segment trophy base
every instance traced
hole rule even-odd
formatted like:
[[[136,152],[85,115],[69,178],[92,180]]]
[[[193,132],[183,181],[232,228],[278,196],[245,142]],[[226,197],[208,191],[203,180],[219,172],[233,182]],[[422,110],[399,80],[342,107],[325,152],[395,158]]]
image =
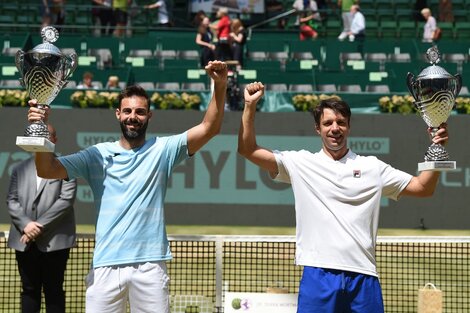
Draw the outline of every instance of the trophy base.
[[[32,137],[18,136],[16,139],[16,145],[20,147],[24,150],[30,152],[54,152],[55,148],[55,144],[48,140],[47,138],[43,137]]]
[[[428,161],[424,162],[418,163],[418,171],[451,171],[456,169],[456,161]]]

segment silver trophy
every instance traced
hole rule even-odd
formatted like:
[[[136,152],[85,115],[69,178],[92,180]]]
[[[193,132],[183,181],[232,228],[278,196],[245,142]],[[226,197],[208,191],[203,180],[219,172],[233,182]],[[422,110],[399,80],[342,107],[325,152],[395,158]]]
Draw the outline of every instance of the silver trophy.
[[[453,75],[449,74],[446,70],[436,64],[440,61],[440,54],[437,47],[433,46],[427,50],[426,55],[432,66],[427,67],[415,78],[412,73],[408,73],[407,78],[407,87],[415,100],[414,104],[423,119],[431,129],[431,135],[434,136],[442,123],[446,122],[454,106],[455,100],[459,93],[462,85],[462,79],[459,74]],[[452,170],[456,169],[456,161],[449,161],[449,154],[441,144],[432,143],[425,154],[424,158],[425,162],[418,163],[418,170],[421,171],[427,170],[438,171]]]
[[[43,39],[43,43],[36,46],[31,50],[27,52],[21,50],[17,52],[15,62],[21,76],[20,81],[23,87],[25,87],[31,99],[37,99],[38,102],[37,107],[42,108],[49,106],[61,90],[66,86],[68,77],[73,73],[77,66],[77,56],[74,52],[69,55],[65,55],[55,46],[51,43],[58,39],[58,32],[54,27],[48,26],[41,29],[41,35]],[[54,143],[49,140],[49,133],[47,125],[43,121],[39,121],[28,125],[23,136],[17,136],[16,144],[27,151],[34,152],[53,152],[55,147]]]

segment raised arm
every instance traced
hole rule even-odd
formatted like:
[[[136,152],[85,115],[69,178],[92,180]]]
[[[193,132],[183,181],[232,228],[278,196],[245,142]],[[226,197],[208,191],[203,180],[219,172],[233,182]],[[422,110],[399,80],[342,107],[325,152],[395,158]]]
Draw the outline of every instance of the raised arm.
[[[35,160],[37,171],[37,175],[43,178],[52,179],[67,179],[67,173],[65,169],[62,165],[56,158],[54,154],[50,152],[35,152]],[[46,124],[49,116],[50,107],[40,108],[36,108],[37,102],[36,100],[30,100],[29,102],[30,108],[28,112],[28,121],[31,123],[43,120]]]
[[[440,173],[439,171],[423,171],[417,176],[413,177],[407,187],[402,191],[401,195],[420,197],[429,197],[433,195],[439,179]],[[440,128],[432,139],[432,143],[439,143],[443,145],[447,143],[448,139],[447,124],[443,123]]]
[[[258,145],[256,141],[255,128],[254,124],[255,118],[256,106],[258,102],[264,94],[264,84],[257,82],[245,86],[244,97],[245,104],[242,116],[238,139],[238,153],[260,167],[268,171],[273,177],[278,173],[278,167],[273,152]]]
[[[214,83],[214,92],[213,94],[207,110],[201,123],[189,129],[187,142],[189,155],[192,155],[205,145],[208,141],[220,132],[223,118],[227,85],[227,75],[228,71],[226,63],[219,61],[210,61],[205,68],[206,72],[210,76]]]

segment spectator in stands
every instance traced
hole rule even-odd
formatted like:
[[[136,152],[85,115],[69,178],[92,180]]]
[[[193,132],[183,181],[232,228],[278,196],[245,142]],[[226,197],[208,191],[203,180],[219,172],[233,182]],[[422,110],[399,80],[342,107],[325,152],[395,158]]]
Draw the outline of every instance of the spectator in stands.
[[[284,151],[272,150],[258,145],[255,132],[255,118],[257,103],[264,94],[264,86],[259,82],[250,84],[245,88],[244,97],[245,102],[238,139],[238,152],[243,156],[267,172],[271,178],[279,182],[291,184],[295,201],[296,227],[296,264],[304,267],[299,289],[297,313],[340,312],[383,313],[384,307],[381,289],[376,266],[375,245],[377,236],[381,196],[396,200],[403,196],[430,197],[436,189],[440,174],[435,171],[423,171],[417,176],[413,176],[403,171],[396,169],[373,156],[363,156],[355,154],[348,146],[348,140],[351,130],[350,118],[351,110],[348,104],[335,98],[322,100],[313,111],[315,129],[322,142],[322,149],[314,153],[307,150],[311,147],[298,151]],[[445,144],[449,139],[445,122],[432,139],[433,143]]]
[[[452,4],[452,0],[439,0],[439,6],[438,10],[439,14],[439,21],[442,22],[454,22],[453,8]]]
[[[92,13],[95,18],[99,21],[100,27],[100,31],[101,35],[109,35],[113,34],[116,24],[112,7],[112,0],[93,0],[93,6]]]
[[[159,0],[154,3],[149,5],[145,5],[144,8],[147,9],[158,9],[157,24],[158,26],[165,27],[169,27],[171,26],[168,9],[167,0]]]
[[[74,154],[57,157],[51,153],[35,152],[38,176],[59,179],[71,179],[82,177],[88,182],[93,192],[96,209],[96,241],[91,270],[86,279],[86,312],[113,313],[126,313],[128,304],[131,312],[153,312],[170,313],[169,284],[166,262],[172,258],[168,239],[165,228],[164,199],[172,171],[181,162],[191,157],[220,132],[223,120],[227,80],[227,65],[219,61],[212,61],[205,68],[207,75],[212,79],[214,91],[202,121],[198,124],[179,134],[146,139],[146,131],[152,116],[149,97],[145,90],[136,85],[130,86],[121,92],[114,116],[118,121],[121,132],[120,140],[96,144]],[[51,108],[41,109],[36,107],[37,101],[31,99],[28,120],[31,123],[41,120],[46,122]]]
[[[114,36],[119,37],[125,36],[128,19],[128,9],[132,1],[133,0],[113,0],[112,5],[113,10],[114,14],[114,19],[116,23],[116,27],[114,31]]]
[[[245,29],[240,19],[234,19],[231,23],[231,28],[230,37],[232,49],[233,60],[238,61],[237,69],[239,70],[243,67],[244,57],[244,48],[246,41],[247,34]]]
[[[341,14],[342,18],[343,29],[339,36],[338,37],[339,40],[343,40],[347,38],[350,31],[352,19],[351,10],[352,5],[357,1],[353,0],[338,0],[338,6],[341,7],[342,15]]]
[[[40,13],[42,17],[42,24],[41,28],[53,24],[60,32],[60,25],[63,25],[65,22],[65,0],[41,0]]]
[[[321,21],[321,17],[318,11],[317,4],[315,0],[296,0],[293,4],[293,8],[297,10],[298,12],[296,23],[299,27],[300,35],[300,40],[312,39],[316,39],[318,36],[317,28],[318,30],[318,25]]]
[[[421,13],[426,22],[424,26],[424,28],[422,40],[424,42],[433,42],[436,38],[436,34],[435,34],[437,27],[436,19],[432,16],[431,10],[429,8],[425,8],[421,10]]]
[[[98,85],[93,83],[93,79],[94,77],[93,73],[87,71],[86,73],[85,71],[82,77],[82,81],[78,86],[77,84],[77,89],[99,89],[99,87]]]
[[[351,42],[358,39],[364,39],[365,35],[366,22],[364,16],[360,10],[359,5],[354,4],[356,5],[352,5],[350,11],[353,18],[352,19],[350,31],[348,33],[348,37]]]
[[[119,82],[119,77],[114,75],[110,76],[109,77],[107,83],[105,87],[106,89],[111,90],[118,90],[120,89]]]
[[[198,28],[195,41],[197,45],[201,46],[200,59],[200,65],[202,69],[211,61],[215,60],[215,51],[216,47],[213,41],[213,36],[212,32],[210,28],[210,20],[206,15],[202,20]]]
[[[35,162],[33,157],[19,163],[13,168],[10,181],[7,198],[7,206],[11,221],[10,232],[8,238],[8,246],[14,249],[22,285],[21,300],[21,313],[36,313],[41,311],[41,296],[44,292],[45,306],[46,312],[66,313],[65,294],[63,287],[65,270],[69,256],[70,248],[74,246],[76,237],[74,210],[73,205],[75,199],[77,185],[75,180],[69,180],[43,179],[37,176]],[[48,124],[49,138],[52,143],[56,143],[57,139],[54,127]]]
[[[217,35],[216,58],[223,61],[232,60],[232,53],[230,43],[230,25],[231,23],[230,18],[228,15],[228,10],[225,6],[218,9],[216,16],[218,20],[216,24],[211,24],[211,26]]]
[[[208,16],[206,14],[203,10],[199,10],[195,15],[193,19],[193,23],[194,27],[198,28],[201,24],[204,18]]]

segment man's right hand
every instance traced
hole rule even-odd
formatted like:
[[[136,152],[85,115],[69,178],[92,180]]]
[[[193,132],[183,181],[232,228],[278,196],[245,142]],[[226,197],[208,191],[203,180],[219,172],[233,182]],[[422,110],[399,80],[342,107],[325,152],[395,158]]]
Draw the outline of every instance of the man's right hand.
[[[39,108],[38,105],[36,98],[28,101],[28,106],[29,104],[30,108],[28,112],[28,120],[30,123],[37,122],[42,120],[43,122],[47,123],[48,118],[50,109],[50,107],[46,105]]]

